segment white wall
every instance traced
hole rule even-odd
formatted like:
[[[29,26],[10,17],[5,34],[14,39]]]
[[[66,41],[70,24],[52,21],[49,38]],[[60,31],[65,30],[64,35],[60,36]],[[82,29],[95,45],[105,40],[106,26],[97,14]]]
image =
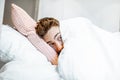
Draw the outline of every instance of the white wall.
[[[62,19],[63,17],[63,8],[64,10],[63,2],[64,4],[63,0],[40,0],[40,1],[39,5],[40,3],[39,7],[38,20],[43,17],[50,17],[48,16],[53,17],[54,17],[58,19]]]
[[[119,31],[119,26],[120,28],[119,24],[120,20],[119,22],[120,14],[120,0],[40,0],[39,13],[38,19],[43,18],[41,17],[51,16],[56,18],[60,20],[67,19],[67,18],[80,17],[80,16],[89,18],[93,23],[100,27],[104,29],[112,32]]]
[[[0,16],[0,24],[2,24],[3,20],[4,7],[4,3],[5,1],[4,0],[0,0],[0,11],[1,9]],[[2,67],[4,63],[0,61],[0,69]],[[1,28],[0,31],[1,33]]]
[[[0,0],[0,11],[1,9],[0,16],[0,24],[2,24],[3,20],[4,7],[5,0]]]

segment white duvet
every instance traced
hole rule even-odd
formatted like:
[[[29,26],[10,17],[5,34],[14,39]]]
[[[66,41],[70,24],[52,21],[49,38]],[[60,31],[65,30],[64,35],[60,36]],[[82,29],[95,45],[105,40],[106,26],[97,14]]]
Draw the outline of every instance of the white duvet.
[[[63,78],[65,80],[120,80],[120,38],[119,34],[117,35],[114,34],[103,30],[99,28],[93,24],[88,20],[84,18],[75,18],[73,19],[65,20],[60,23],[61,25],[61,31],[64,42],[64,48],[61,53],[59,58],[59,62],[58,69],[60,74]]]

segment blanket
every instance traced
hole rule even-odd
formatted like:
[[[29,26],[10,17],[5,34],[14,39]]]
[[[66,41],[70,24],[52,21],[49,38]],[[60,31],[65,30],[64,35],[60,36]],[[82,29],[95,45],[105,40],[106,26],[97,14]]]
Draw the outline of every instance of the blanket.
[[[60,27],[64,43],[64,48],[61,53],[59,57],[58,71],[63,78],[65,80],[120,80],[120,36],[115,36],[114,33],[108,32],[102,29],[95,25],[89,20],[88,19],[79,17],[79,18],[70,19],[62,21],[61,22],[61,27]]]

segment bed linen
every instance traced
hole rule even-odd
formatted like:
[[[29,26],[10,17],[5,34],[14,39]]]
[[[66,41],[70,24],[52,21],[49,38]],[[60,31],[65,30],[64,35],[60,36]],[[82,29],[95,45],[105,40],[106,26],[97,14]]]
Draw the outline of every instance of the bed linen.
[[[52,64],[47,60],[45,56],[38,51],[37,50],[28,40],[16,31],[10,28],[7,27],[9,26],[4,26],[4,28],[1,28],[3,32],[3,30],[8,33],[4,34],[3,33],[4,40],[2,41],[6,41],[6,45],[10,45],[8,46],[14,45],[12,44],[8,44],[8,42],[16,36],[14,39],[15,43],[17,40],[20,44],[13,43],[18,46],[11,47],[13,48],[8,47],[10,52],[6,53],[5,47],[1,52],[0,50],[1,54],[2,52],[6,55],[0,55],[0,60],[7,63],[1,68],[0,73],[0,80],[60,80],[61,76],[64,80],[120,80],[120,68],[119,70],[120,64],[120,58],[119,60],[120,54],[120,49],[119,51],[120,45],[120,38],[119,33],[115,34],[105,31],[101,29],[96,26],[89,20],[85,18],[81,18],[77,18],[61,21],[60,23],[60,27],[62,36],[64,43],[64,48],[61,53],[59,57],[58,71],[59,71],[60,76],[58,74],[54,65],[50,65]],[[19,48],[21,51],[17,54],[14,52],[18,52]],[[5,35],[7,36],[10,35],[6,40]],[[0,43],[0,49],[2,44],[4,43]],[[27,54],[24,54],[24,50],[25,52]],[[20,35],[21,36],[23,37],[21,39]],[[26,41],[21,41],[21,40],[25,40]],[[21,46],[24,44],[25,46]],[[1,39],[3,39],[2,36]],[[28,46],[30,47],[25,47]]]
[[[61,26],[60,27],[62,36],[64,43],[64,48],[61,53],[59,57],[58,68],[58,70],[61,76],[64,80],[120,80],[120,36],[118,35],[115,36],[115,34],[104,30],[95,25],[89,20],[85,18],[79,17],[77,18],[76,18],[65,20],[60,22]]]
[[[46,56],[45,56],[32,45],[27,38],[9,26],[5,25],[0,25],[1,29],[0,44],[0,61],[4,62],[5,64],[0,70],[0,80],[60,80],[59,74],[58,74],[56,70],[56,66],[51,64],[47,59]]]

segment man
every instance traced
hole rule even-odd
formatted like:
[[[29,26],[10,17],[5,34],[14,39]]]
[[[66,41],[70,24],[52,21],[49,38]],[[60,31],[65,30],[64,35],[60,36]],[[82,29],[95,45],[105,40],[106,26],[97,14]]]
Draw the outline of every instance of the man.
[[[63,48],[63,43],[61,35],[59,28],[60,24],[59,26],[59,21],[53,18],[47,17],[40,19],[38,23],[37,21],[37,27],[35,28],[36,30],[36,32],[40,37],[44,39],[47,44],[49,44],[59,55],[60,52]]]

